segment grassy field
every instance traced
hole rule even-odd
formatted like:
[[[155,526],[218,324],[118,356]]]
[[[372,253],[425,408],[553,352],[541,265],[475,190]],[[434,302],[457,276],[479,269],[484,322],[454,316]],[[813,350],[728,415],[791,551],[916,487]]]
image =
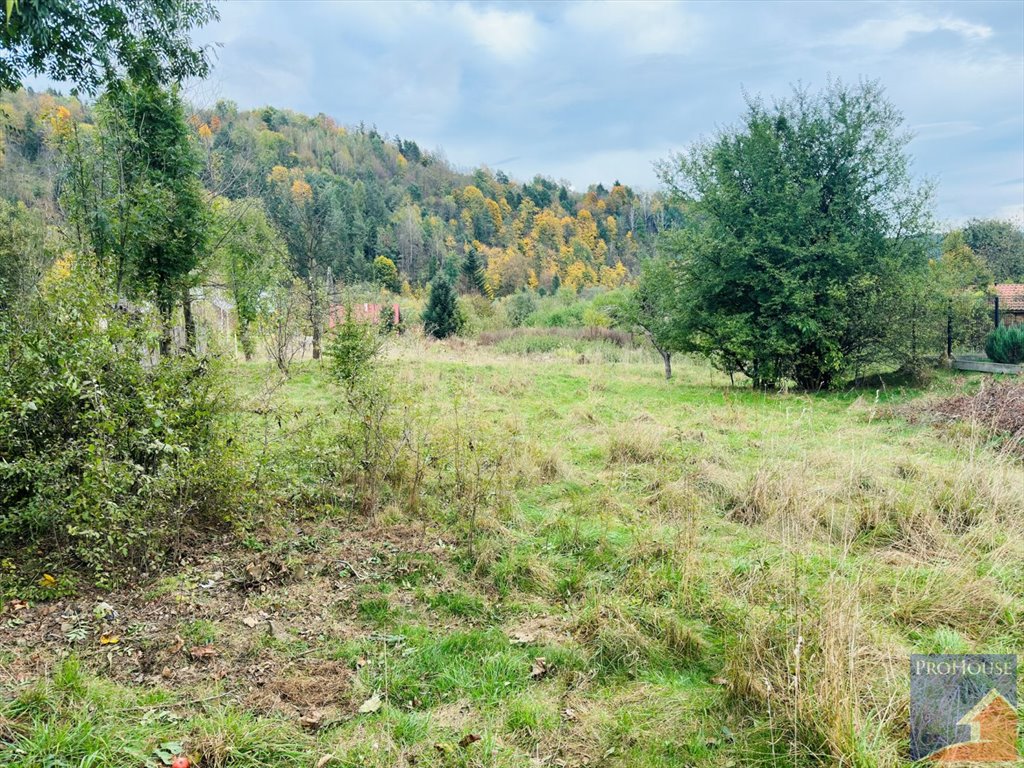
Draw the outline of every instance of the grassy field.
[[[702,365],[680,361],[670,382],[647,354],[603,344],[563,349],[537,344],[431,344],[411,339],[391,352],[394,400],[375,468],[352,464],[351,418],[325,370],[304,362],[282,383],[266,364],[239,365],[232,375],[239,399],[234,417],[249,494],[249,523],[184,548],[175,566],[110,593],[26,594],[0,614],[0,764],[43,767],[160,765],[170,753],[187,752],[202,766],[897,766],[906,748],[908,713],[907,657],[910,652],[1015,651],[1024,645],[1024,474],[1019,460],[1000,454],[970,427],[943,431],[913,418],[928,396],[976,387],[979,379],[941,377],[931,391],[871,389],[824,395],[760,393],[737,386]]]

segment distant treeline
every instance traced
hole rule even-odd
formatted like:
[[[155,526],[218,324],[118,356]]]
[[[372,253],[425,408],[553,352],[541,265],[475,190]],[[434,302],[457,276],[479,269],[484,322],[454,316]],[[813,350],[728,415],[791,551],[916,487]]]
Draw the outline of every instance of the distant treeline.
[[[260,198],[287,243],[291,234],[303,241],[303,251],[312,244],[317,267],[343,282],[374,279],[373,259],[384,255],[396,264],[401,280],[424,285],[442,269],[461,279],[464,290],[478,289],[492,296],[508,295],[525,287],[545,290],[620,285],[653,250],[657,233],[683,224],[683,209],[664,194],[639,192],[617,182],[592,185],[585,194],[570,190],[566,184],[539,175],[524,184],[482,166],[469,174],[456,170],[442,155],[424,150],[415,141],[389,136],[363,124],[347,127],[322,114],[312,117],[271,107],[241,112],[232,102],[220,101],[211,109],[195,109],[189,118],[204,157],[203,183],[212,194],[232,199]],[[24,90],[2,96],[4,169],[0,196],[53,210],[57,197],[55,163],[47,139],[47,115],[62,106],[84,127],[94,124],[93,108],[70,97]],[[302,223],[289,214],[297,200],[302,203]]]

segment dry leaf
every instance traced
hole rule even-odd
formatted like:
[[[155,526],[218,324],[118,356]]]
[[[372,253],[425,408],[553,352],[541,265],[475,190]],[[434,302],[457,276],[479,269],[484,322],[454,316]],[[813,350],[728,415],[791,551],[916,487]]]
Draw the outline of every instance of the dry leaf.
[[[244,625],[250,628],[255,628],[259,623],[259,619],[255,616],[246,616],[241,620]]]
[[[9,605],[13,611],[19,611],[28,609],[29,605],[26,601],[19,599],[15,598],[10,601]]]
[[[574,721],[577,719],[577,715],[576,711],[572,708],[566,708],[562,713],[565,719],[569,721]]]
[[[476,734],[470,733],[463,737],[458,743],[459,747],[465,748],[476,742],[480,741],[481,737]]]
[[[119,643],[120,639],[119,635],[111,633],[103,633],[100,637],[99,641],[101,645],[108,645],[115,644]]]
[[[318,710],[312,709],[308,714],[301,717],[299,721],[302,727],[311,730],[316,730],[321,726],[322,715]]]
[[[728,680],[724,678],[720,677],[711,677],[711,683],[721,686],[728,686]]]
[[[536,641],[536,636],[534,633],[526,632],[517,632],[510,633],[510,642],[514,645],[523,645],[532,643]]]
[[[44,588],[51,589],[57,586],[57,579],[50,574],[44,573],[39,581],[39,585]]]
[[[211,658],[220,654],[215,647],[211,644],[197,647],[190,649],[189,654],[193,659]]]
[[[543,677],[548,673],[549,669],[548,665],[544,657],[535,657],[531,670],[531,678],[535,679],[539,679]]]
[[[174,675],[170,667],[164,666],[161,672],[161,676],[166,679],[169,679]]]
[[[185,644],[184,640],[180,635],[176,635],[174,641],[168,650],[170,655],[174,655],[181,651]]]
[[[381,708],[382,704],[380,697],[376,694],[374,694],[361,705],[358,709],[359,713],[365,714],[377,712]]]
[[[330,762],[334,759],[334,755],[329,753],[322,756],[317,762],[315,768],[323,768]]]

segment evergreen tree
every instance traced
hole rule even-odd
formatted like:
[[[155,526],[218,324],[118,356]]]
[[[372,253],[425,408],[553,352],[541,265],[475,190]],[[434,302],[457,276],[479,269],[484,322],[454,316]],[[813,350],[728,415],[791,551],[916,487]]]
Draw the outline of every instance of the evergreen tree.
[[[472,290],[476,290],[482,293],[484,289],[483,269],[477,254],[476,249],[471,247],[468,252],[462,266],[462,271],[465,281],[467,289]]]
[[[457,298],[451,282],[441,274],[432,283],[428,304],[422,316],[425,332],[441,340],[457,333],[461,326],[461,318],[457,303]]]

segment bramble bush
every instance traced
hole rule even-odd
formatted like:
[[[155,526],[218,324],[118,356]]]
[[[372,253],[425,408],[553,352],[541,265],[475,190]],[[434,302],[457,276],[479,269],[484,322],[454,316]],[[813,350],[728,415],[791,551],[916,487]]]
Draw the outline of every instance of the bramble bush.
[[[997,363],[1012,364],[1019,364],[1024,362],[1024,325],[1017,325],[1013,326],[1000,326],[992,331],[985,339],[985,352],[989,359]]]
[[[231,468],[227,443],[219,429],[222,397],[211,361],[186,356],[152,360],[158,339],[152,319],[140,311],[115,308],[115,301],[85,271],[59,263],[38,292],[0,319],[0,549],[20,553],[49,567],[82,566],[98,584],[108,585],[148,565],[188,538],[190,530],[226,521]]]

